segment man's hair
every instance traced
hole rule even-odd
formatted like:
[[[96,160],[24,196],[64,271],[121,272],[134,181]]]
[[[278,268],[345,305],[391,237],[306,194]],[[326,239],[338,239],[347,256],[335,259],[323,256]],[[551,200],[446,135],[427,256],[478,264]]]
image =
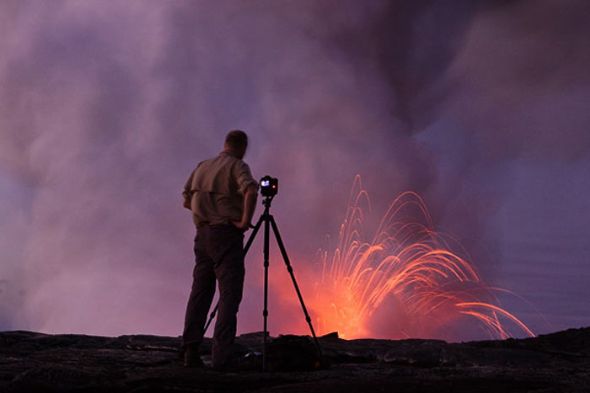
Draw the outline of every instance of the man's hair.
[[[231,148],[237,149],[244,148],[248,146],[248,139],[247,135],[244,131],[240,130],[230,130],[226,136],[225,140],[225,144]]]

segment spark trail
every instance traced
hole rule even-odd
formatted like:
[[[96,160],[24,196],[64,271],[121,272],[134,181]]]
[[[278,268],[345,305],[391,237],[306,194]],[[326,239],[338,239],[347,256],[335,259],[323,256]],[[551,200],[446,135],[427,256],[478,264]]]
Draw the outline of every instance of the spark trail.
[[[332,251],[321,251],[322,272],[319,281],[315,283],[314,294],[311,305],[318,330],[322,333],[337,330],[342,337],[349,338],[367,337],[373,334],[372,319],[377,310],[383,315],[382,307],[392,307],[391,318],[386,318],[390,338],[424,337],[440,335],[457,323],[475,323],[491,338],[505,338],[523,334],[534,337],[533,332],[515,316],[499,306],[494,292],[500,290],[486,286],[471,263],[452,249],[451,244],[458,245],[453,239],[434,230],[431,217],[422,198],[414,192],[404,192],[392,202],[379,224],[372,239],[366,241],[362,230],[365,219],[364,205],[369,205],[368,193],[362,188],[360,177],[356,176],[345,217],[340,229],[337,245]]]

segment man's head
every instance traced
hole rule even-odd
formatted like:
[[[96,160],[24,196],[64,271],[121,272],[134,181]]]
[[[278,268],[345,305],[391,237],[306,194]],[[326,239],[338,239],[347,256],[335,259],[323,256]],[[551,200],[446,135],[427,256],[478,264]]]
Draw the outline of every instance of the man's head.
[[[246,152],[248,144],[248,139],[247,135],[244,131],[238,130],[232,130],[226,135],[224,147],[224,151],[242,160]]]

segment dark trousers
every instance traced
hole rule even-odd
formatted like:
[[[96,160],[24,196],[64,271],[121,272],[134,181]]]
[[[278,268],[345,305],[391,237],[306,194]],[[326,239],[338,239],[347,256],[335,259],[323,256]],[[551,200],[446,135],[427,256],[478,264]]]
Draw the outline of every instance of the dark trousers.
[[[219,287],[219,305],[213,338],[212,357],[214,366],[220,366],[229,361],[236,332],[237,322],[237,314],[242,297],[245,270],[244,266],[243,233],[232,225],[214,225],[198,227],[194,248],[196,263],[193,272],[193,283],[186,310],[183,338],[183,346],[196,348],[201,344],[204,333],[204,328],[215,292],[216,280]]]

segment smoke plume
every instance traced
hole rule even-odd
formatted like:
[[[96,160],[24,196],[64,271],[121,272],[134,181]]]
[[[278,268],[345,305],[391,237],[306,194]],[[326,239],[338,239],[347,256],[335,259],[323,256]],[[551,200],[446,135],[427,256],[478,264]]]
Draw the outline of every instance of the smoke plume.
[[[190,2],[64,1],[5,1],[0,4],[0,230],[0,328],[102,334],[138,333],[179,334],[191,278],[193,225],[179,198],[182,185],[197,162],[218,153],[226,130],[240,128],[250,133],[251,147],[246,158],[257,178],[268,173],[280,179],[280,192],[272,207],[295,264],[312,265],[316,251],[337,234],[354,176],[359,173],[372,197],[375,219],[401,191],[414,190],[424,196],[438,228],[458,238],[489,282],[515,291],[534,305],[518,301],[504,304],[540,332],[590,323],[584,300],[588,298],[587,238],[590,215],[588,172],[590,168],[590,97],[589,4],[584,0],[457,1],[452,4],[432,1],[202,1]],[[240,332],[260,329],[261,301],[259,252],[253,252],[248,261],[245,295],[240,314]],[[282,333],[290,327],[289,303],[276,300],[272,334]]]

